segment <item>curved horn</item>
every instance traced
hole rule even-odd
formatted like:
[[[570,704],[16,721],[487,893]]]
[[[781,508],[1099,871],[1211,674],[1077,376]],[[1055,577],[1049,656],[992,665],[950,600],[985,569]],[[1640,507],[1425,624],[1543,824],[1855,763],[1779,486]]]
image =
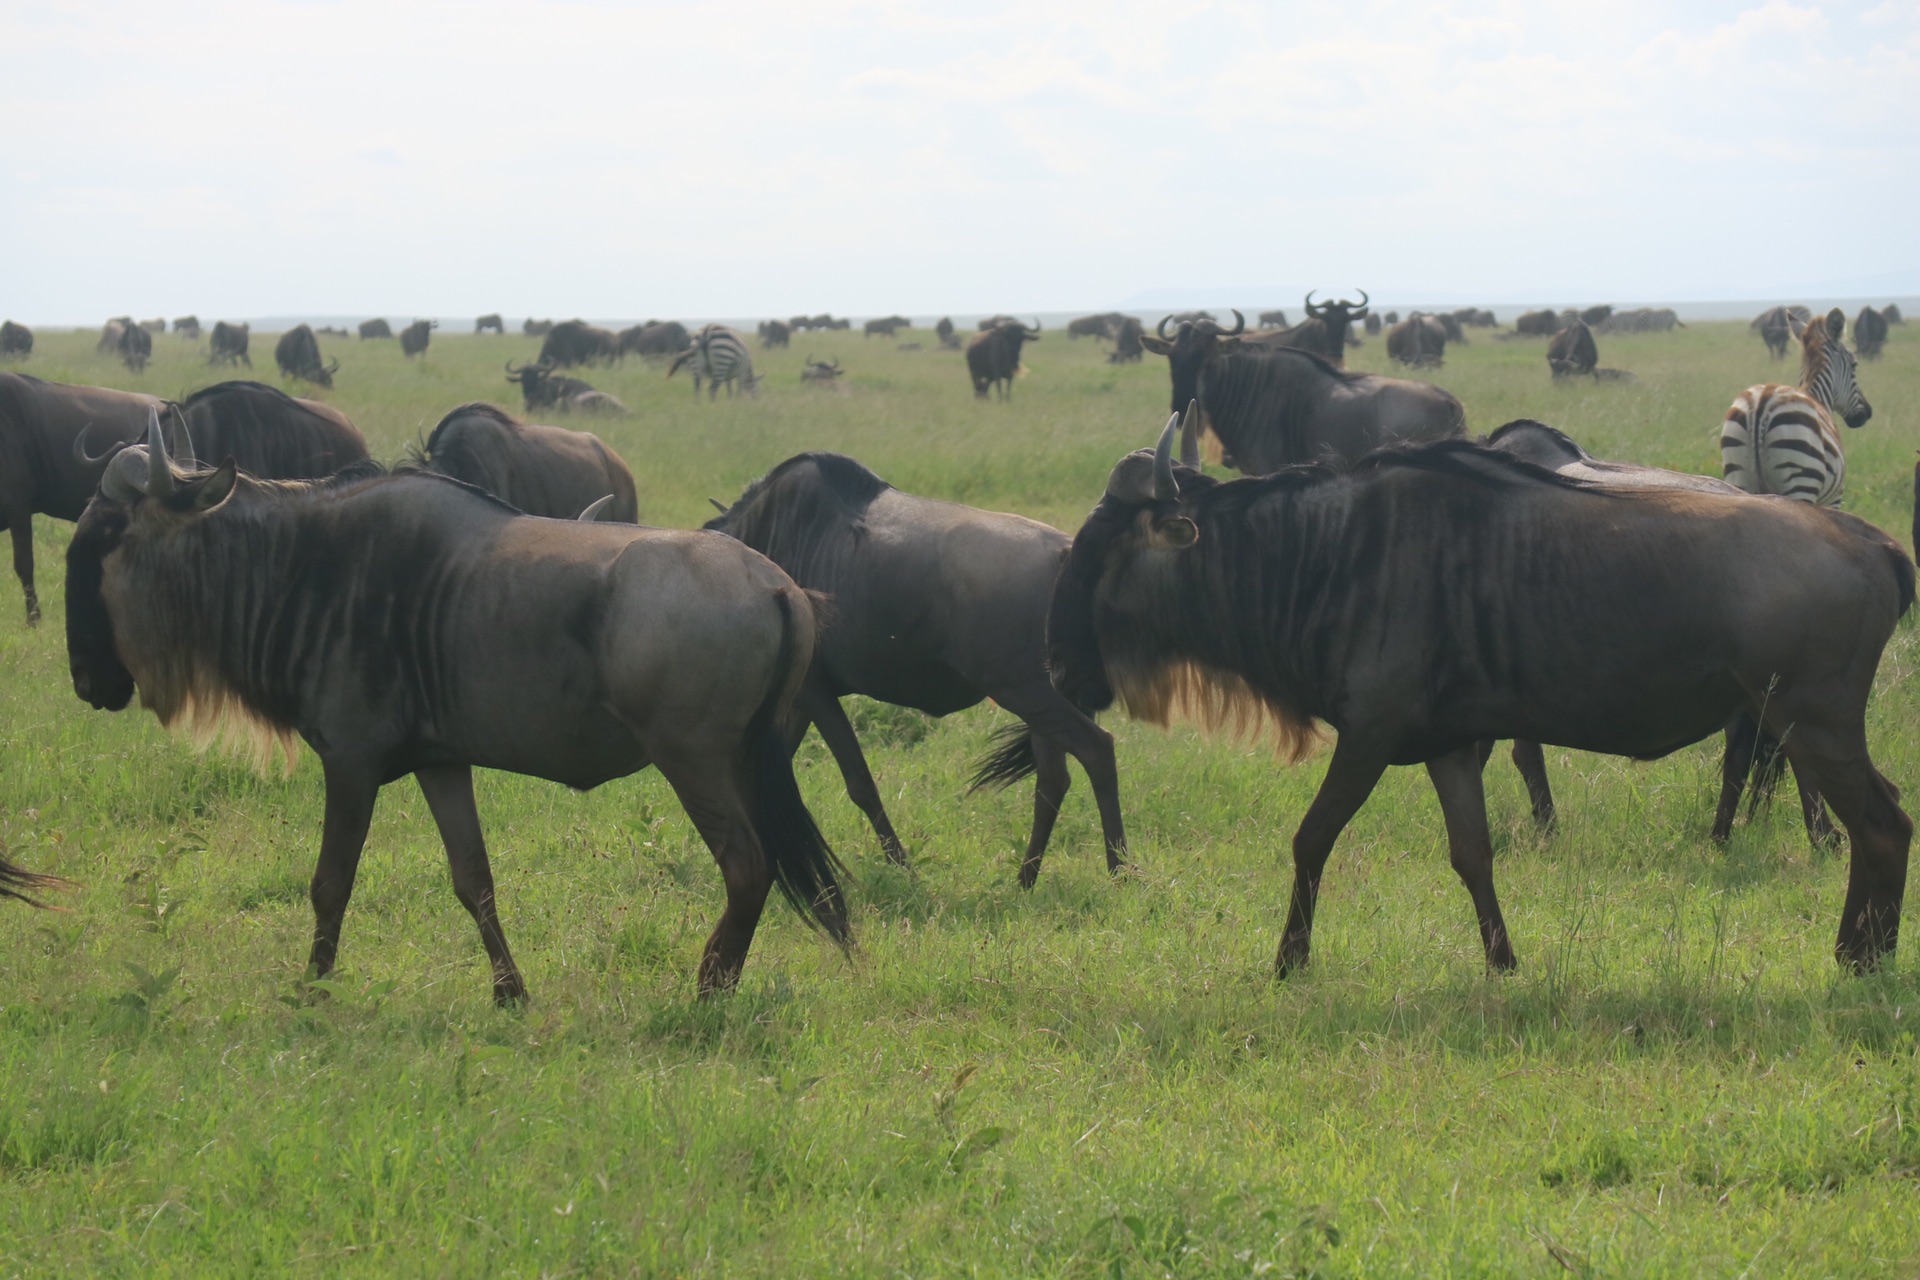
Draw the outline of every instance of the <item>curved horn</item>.
[[[1172,318],[1171,312],[1163,317],[1156,327],[1156,335],[1165,341],[1167,337],[1165,332],[1165,328],[1167,324]]]
[[[1369,294],[1363,289],[1358,289],[1361,300],[1359,306],[1362,310],[1366,309],[1370,302]]]
[[[578,522],[588,523],[600,521],[602,514],[612,503],[614,499],[614,494],[607,494],[589,504],[576,518]]]
[[[1236,318],[1236,326],[1231,330],[1220,330],[1221,336],[1234,336],[1243,333],[1246,327],[1245,317],[1238,309],[1230,309]]]
[[[1172,470],[1172,451],[1174,438],[1180,423],[1180,415],[1174,413],[1169,419],[1158,441],[1155,449],[1153,479],[1153,497],[1155,501],[1176,501],[1179,495],[1178,486]]]
[[[128,441],[116,441],[100,455],[89,455],[85,450],[85,437],[92,424],[90,421],[75,437],[73,451],[75,462],[83,466],[91,467],[107,463],[122,450],[128,447]]]
[[[333,357],[325,368],[325,370],[329,375],[338,371],[340,364],[338,357]]]
[[[506,373],[511,376],[519,372],[514,366],[515,362],[509,357],[503,366]]]
[[[1304,306],[1307,313],[1310,317],[1319,318],[1326,309],[1325,304],[1316,305],[1312,300],[1315,291],[1311,290],[1305,295]]]
[[[168,408],[175,425],[174,436],[177,464],[184,470],[197,470],[198,464],[196,453],[185,418],[178,405],[168,401]]]
[[[723,516],[729,513],[730,508],[715,498],[709,497],[708,502]]]
[[[1042,331],[1042,327],[1036,312],[1034,325],[1031,328],[1031,332],[1037,334]]]
[[[160,426],[157,407],[150,407],[146,438],[149,472],[144,492],[148,497],[165,498],[174,492],[174,480],[172,467],[167,454],[164,433]]]

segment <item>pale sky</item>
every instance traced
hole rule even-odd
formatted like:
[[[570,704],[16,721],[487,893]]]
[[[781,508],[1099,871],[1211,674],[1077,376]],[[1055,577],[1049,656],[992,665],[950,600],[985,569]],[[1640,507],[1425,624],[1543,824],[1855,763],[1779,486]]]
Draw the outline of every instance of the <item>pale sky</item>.
[[[1920,292],[1920,0],[1873,3],[1319,3],[1283,6],[1174,0],[748,4],[197,0],[186,4],[0,0],[0,313],[43,323],[94,323],[114,313],[679,316],[1076,309],[1182,295],[1294,304],[1304,287],[1441,301],[1759,298],[1803,288],[1864,295]]]

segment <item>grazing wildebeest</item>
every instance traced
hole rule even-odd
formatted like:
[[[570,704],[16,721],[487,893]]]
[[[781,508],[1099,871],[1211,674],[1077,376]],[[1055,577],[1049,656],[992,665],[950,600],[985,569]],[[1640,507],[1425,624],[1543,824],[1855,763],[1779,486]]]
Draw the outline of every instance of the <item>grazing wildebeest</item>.
[[[571,520],[596,501],[608,496],[612,501],[598,513],[600,519],[632,524],[638,521],[637,492],[630,469],[610,447],[590,433],[522,422],[496,405],[471,402],[448,412],[410,459],[411,465],[475,485],[528,515]]]
[[[868,320],[863,326],[863,339],[877,334],[891,339],[899,329],[911,328],[911,320],[905,316],[893,315]]]
[[[789,347],[792,330],[787,323],[777,320],[770,320],[759,323],[758,333],[763,349],[784,348]]]
[[[574,319],[556,324],[546,336],[539,357],[541,363],[561,367],[591,364],[597,361],[612,361],[618,353],[618,340],[614,333],[606,329],[590,325],[582,320]]]
[[[1316,896],[1333,843],[1391,765],[1425,764],[1440,799],[1453,865],[1471,894],[1489,969],[1512,970],[1515,956],[1495,892],[1478,743],[1508,737],[1642,759],[1660,757],[1718,731],[1743,709],[1781,737],[1796,769],[1815,779],[1852,837],[1851,870],[1835,953],[1853,971],[1874,970],[1896,944],[1912,825],[1868,754],[1864,719],[1881,650],[1914,597],[1914,567],[1893,540],[1857,519],[1799,504],[1662,489],[1605,488],[1558,476],[1465,440],[1375,452],[1348,470],[1309,466],[1223,483],[1172,464],[1172,420],[1154,449],[1123,458],[1073,544],[1048,619],[1049,664],[1056,687],[1090,713],[1120,701],[1134,717],[1163,723],[1176,711],[1216,724],[1271,728],[1287,755],[1305,756],[1324,722],[1339,734],[1323,781],[1294,838],[1295,887],[1275,966],[1281,975],[1308,961]]]
[[[688,349],[692,344],[691,335],[679,321],[649,321],[622,331],[616,337],[617,354],[623,357],[630,354],[648,358],[671,356]]]
[[[990,698],[1026,723],[981,764],[973,786],[1004,786],[1033,771],[1037,776],[1031,837],[1019,874],[1022,885],[1032,886],[1069,781],[1065,760],[1071,754],[1086,770],[1100,810],[1110,871],[1124,862],[1125,847],[1112,738],[1051,687],[1045,667],[1045,622],[1049,597],[1070,543],[1065,534],[1031,520],[901,493],[852,459],[833,453],[806,453],[778,465],[705,528],[729,533],[775,561],[801,586],[831,598],[830,615],[795,707],[797,722],[788,738],[796,748],[809,722],[816,724],[840,767],[850,798],[867,815],[890,861],[907,861],[839,698],[856,693],[942,717]]]
[[[115,354],[128,369],[136,373],[142,372],[151,356],[151,334],[128,316],[106,321],[96,348],[98,352]]]
[[[475,334],[490,332],[504,336],[504,319],[498,312],[477,317],[474,326]]]
[[[190,315],[177,318],[173,321],[173,331],[178,335],[187,339],[197,341],[201,335],[201,326],[196,315]]]
[[[597,390],[584,380],[555,374],[550,365],[538,364],[518,367],[510,359],[505,366],[508,381],[521,386],[526,407],[529,413],[549,408],[559,412],[579,412],[596,415],[625,416],[629,411],[623,403],[611,395]]]
[[[431,330],[438,326],[435,320],[417,319],[400,332],[399,337],[404,357],[409,359],[424,353],[428,348]]]
[[[1552,374],[1556,379],[1593,373],[1597,364],[1597,345],[1589,326],[1583,322],[1578,321],[1555,334],[1548,347],[1547,358]]]
[[[276,345],[275,359],[284,377],[297,378],[330,388],[332,384],[332,375],[339,367],[338,359],[334,358],[330,364],[322,364],[317,338],[309,326],[301,324],[283,334]]]
[[[1131,316],[1123,316],[1113,335],[1114,349],[1107,357],[1110,364],[1141,362],[1144,353],[1143,328],[1139,319]]]
[[[456,895],[475,919],[490,960],[496,1002],[521,1002],[527,991],[505,941],[471,786],[474,765],[532,775],[584,790],[657,764],[721,866],[728,902],[700,963],[702,994],[735,985],[772,886],[843,945],[851,939],[831,856],[797,790],[780,725],[811,663],[817,629],[811,600],[763,556],[719,535],[527,517],[467,485],[420,473],[303,484],[261,484],[226,467],[176,472],[156,427],[148,445],[124,449],[109,468],[68,553],[68,646],[75,693],[96,708],[124,709],[135,690],[163,724],[206,735],[223,724],[269,756],[299,736],[320,756],[326,787],[325,817],[312,893],[316,924],[309,969],[317,979],[333,969],[341,925],[377,796],[383,784],[413,772],[446,844]]]
[[[1444,363],[1444,354],[1448,335],[1445,326],[1435,317],[1419,312],[1413,312],[1403,321],[1392,326],[1387,332],[1386,343],[1389,357],[1399,363],[1414,367],[1438,367]]]
[[[1685,327],[1671,308],[1638,308],[1633,310],[1616,311],[1604,322],[1593,327],[1596,332],[1633,333],[1646,332],[1667,332],[1676,327]]]
[[[554,323],[551,319],[539,320],[529,317],[523,320],[522,330],[525,335],[535,337],[544,337],[551,332]]]
[[[164,317],[140,320],[139,324],[140,328],[153,335],[164,335],[167,330],[167,323]]]
[[[0,327],[0,356],[22,356],[30,354],[33,348],[34,336],[30,328],[8,319]]]
[[[1257,322],[1262,329],[1284,329],[1289,327],[1287,316],[1284,310],[1270,310],[1258,313]]]
[[[382,317],[361,322],[358,327],[358,335],[361,340],[372,340],[391,339],[394,335],[390,324]]]
[[[957,348],[961,345],[959,336],[956,332],[950,317],[944,317],[935,325],[935,333],[943,348]]]
[[[666,377],[672,378],[684,365],[690,373],[696,398],[701,388],[702,380],[707,380],[709,399],[716,399],[723,385],[729,397],[734,396],[736,379],[742,394],[751,397],[755,395],[757,384],[745,335],[714,322],[704,326],[693,335],[689,348],[676,356],[669,366]]]
[[[1219,439],[1229,465],[1253,475],[1290,464],[1315,460],[1329,453],[1352,459],[1384,443],[1459,435],[1464,429],[1464,411],[1457,398],[1429,384],[1350,372],[1314,352],[1294,347],[1248,345],[1236,334],[1210,322],[1182,323],[1172,340],[1144,335],[1146,348],[1167,357],[1176,412],[1198,401],[1199,415],[1182,439],[1182,457],[1191,464],[1198,463],[1198,429],[1204,425]]]
[[[845,373],[836,357],[830,361],[816,361],[809,353],[800,375],[802,382],[830,383],[834,382]]]
[[[90,438],[96,448],[140,438],[150,411],[160,403],[152,396],[102,388],[64,385],[14,373],[0,373],[0,525],[11,533],[14,569],[23,589],[29,625],[37,623],[40,615],[35,584],[32,518],[36,513],[67,521],[77,520],[98,484],[105,459],[86,456],[83,437]]]
[[[1854,344],[1857,354],[1863,359],[1878,359],[1882,353],[1888,334],[1888,322],[1882,313],[1869,305],[1864,305],[1854,320]]]
[[[250,323],[231,324],[225,321],[217,321],[212,331],[210,345],[209,365],[240,363],[251,369],[251,362],[249,353]]]
[[[1558,314],[1551,310],[1536,310],[1523,313],[1514,321],[1514,334],[1521,336],[1541,336],[1550,337],[1562,328]]]
[[[1097,339],[1111,338],[1126,318],[1122,313],[1110,312],[1078,317],[1069,322],[1065,331],[1070,339],[1086,337]]]
[[[1890,326],[1900,326],[1905,324],[1904,316],[1897,304],[1891,302],[1879,310]]]
[[[1031,329],[1015,319],[979,333],[969,341],[966,350],[966,360],[976,399],[987,399],[990,389],[999,393],[999,399],[1010,401],[1012,382],[1021,367],[1021,351],[1024,342],[1040,340],[1041,328],[1037,318]]]
[[[325,336],[345,338],[355,336],[345,328],[328,325],[323,325],[316,330],[316,336]]]

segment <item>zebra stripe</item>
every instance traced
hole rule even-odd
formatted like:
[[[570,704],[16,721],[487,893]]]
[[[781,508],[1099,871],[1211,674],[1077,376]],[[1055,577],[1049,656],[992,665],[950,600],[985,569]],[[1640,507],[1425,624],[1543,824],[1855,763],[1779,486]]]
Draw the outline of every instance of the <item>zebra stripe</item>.
[[[707,380],[710,398],[716,398],[723,382],[730,397],[734,392],[733,384],[737,378],[743,393],[752,394],[756,381],[746,340],[743,335],[723,326],[709,324],[694,335],[692,347],[675,360],[669,371],[669,376],[684,365],[691,371],[697,396],[703,379]]]
[[[1837,428],[1825,407],[1801,389],[1767,383],[1743,391],[1727,413],[1720,437],[1724,479],[1749,493],[1778,495],[1823,506],[1838,505],[1845,487],[1845,461]]]

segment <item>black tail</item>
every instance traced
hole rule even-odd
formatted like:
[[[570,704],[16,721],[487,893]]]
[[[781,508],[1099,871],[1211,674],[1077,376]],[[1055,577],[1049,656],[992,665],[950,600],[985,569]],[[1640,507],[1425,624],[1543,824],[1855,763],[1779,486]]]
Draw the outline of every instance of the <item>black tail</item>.
[[[1751,774],[1747,811],[1747,819],[1750,824],[1761,809],[1770,807],[1780,781],[1787,765],[1787,758],[1780,741],[1762,729],[1756,742]]]
[[[997,745],[979,764],[968,788],[969,795],[984,788],[1003,789],[1034,773],[1035,767],[1031,730],[1024,722],[1015,722],[994,732],[993,739]]]
[[[67,882],[57,877],[26,871],[0,858],[0,898],[12,898],[43,909],[47,906],[30,895],[29,890],[63,889],[69,887]]]
[[[836,874],[844,871],[807,808],[792,769],[792,754],[776,717],[787,683],[785,676],[795,657],[795,622],[790,601],[783,593],[779,599],[785,625],[777,667],[778,682],[748,728],[755,833],[766,855],[778,890],[804,919],[828,933],[843,949],[852,942],[844,901]]]

